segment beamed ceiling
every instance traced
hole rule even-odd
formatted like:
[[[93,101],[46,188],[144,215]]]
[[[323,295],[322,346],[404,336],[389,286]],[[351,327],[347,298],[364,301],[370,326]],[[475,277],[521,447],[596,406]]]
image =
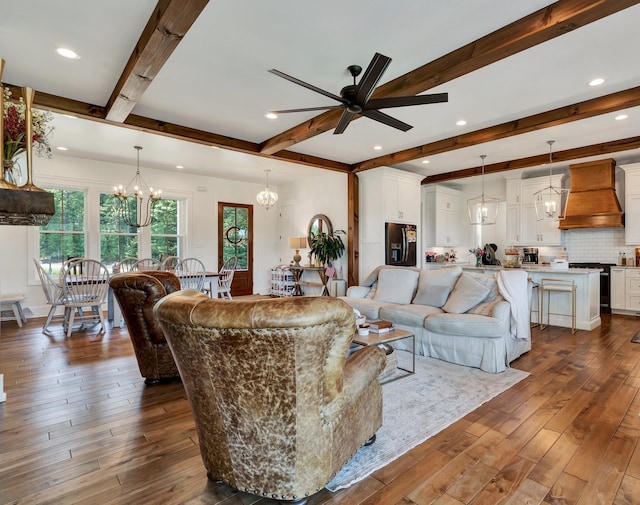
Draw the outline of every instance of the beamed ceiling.
[[[143,145],[142,164],[168,170],[182,164],[185,172],[262,182],[267,167],[275,184],[311,174],[316,168],[355,173],[385,165],[424,175],[424,183],[463,179],[478,174],[480,155],[486,153],[486,173],[539,168],[549,160],[547,140],[554,140],[554,164],[565,168],[570,163],[612,157],[620,163],[640,161],[640,68],[637,64],[637,50],[640,46],[640,0],[563,1],[457,0],[442,2],[370,0],[307,2],[296,0],[262,0],[258,2],[191,0],[114,0],[107,2],[24,0],[0,19],[0,57],[6,59],[3,81],[19,97],[21,85],[36,89],[34,106],[55,112],[54,145],[69,149],[57,155],[133,163],[133,145]],[[270,110],[336,105],[330,98],[296,85],[267,71],[274,68],[335,94],[353,81],[346,68],[354,63],[365,68],[376,51],[393,58],[371,99],[448,92],[449,102],[383,110],[414,127],[405,133],[365,118],[356,117],[341,136],[332,134],[342,110],[281,114],[275,121],[263,117]],[[56,47],[69,47],[81,55],[80,59],[66,60],[55,54]],[[597,76],[606,79],[602,86],[590,87],[588,82]]]

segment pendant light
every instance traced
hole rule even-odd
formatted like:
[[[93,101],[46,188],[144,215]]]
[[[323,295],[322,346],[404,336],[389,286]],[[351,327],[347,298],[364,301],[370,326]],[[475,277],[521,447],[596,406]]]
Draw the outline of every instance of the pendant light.
[[[485,196],[484,185],[484,181],[485,161],[486,155],[481,155],[482,163],[482,177],[481,181],[482,189],[482,194],[478,197],[470,199],[467,202],[469,221],[471,225],[490,225],[496,223],[498,211],[499,198]]]
[[[276,203],[278,199],[278,194],[270,190],[269,186],[269,182],[268,175],[270,171],[269,169],[266,169],[266,184],[265,189],[258,193],[256,197],[257,202],[267,210],[271,207]]]
[[[137,170],[135,175],[125,188],[121,185],[114,187],[114,195],[117,211],[122,221],[130,227],[140,228],[149,226],[153,220],[154,207],[161,198],[161,190],[155,190],[146,184],[140,173],[140,154],[141,146],[134,146],[137,152]],[[135,205],[128,199],[135,198]]]
[[[563,220],[566,216],[566,206],[568,201],[569,189],[553,185],[552,174],[552,169],[551,165],[553,160],[552,151],[554,140],[546,141],[549,146],[549,186],[542,189],[534,193],[534,198],[537,221],[556,221]]]

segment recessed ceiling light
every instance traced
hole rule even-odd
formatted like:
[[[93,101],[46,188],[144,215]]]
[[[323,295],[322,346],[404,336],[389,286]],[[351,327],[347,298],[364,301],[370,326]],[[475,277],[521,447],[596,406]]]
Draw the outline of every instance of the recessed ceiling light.
[[[176,165],[176,168],[178,169],[182,169],[185,167],[181,165]]]
[[[55,149],[62,151],[66,151],[69,149],[63,146],[59,146]]]
[[[77,116],[72,115],[68,114],[63,114],[63,116],[71,119],[77,119]]]
[[[269,112],[265,114],[265,117],[269,119],[277,119],[278,117],[278,115],[272,112]]]
[[[215,145],[209,146],[213,149],[220,149],[220,147]]]
[[[66,58],[71,59],[80,59],[80,57],[77,53],[70,49],[64,48],[57,48],[56,51],[58,54]]]
[[[381,150],[382,148],[382,146],[378,145],[377,145],[372,148],[375,150]]]
[[[598,86],[604,83],[606,81],[602,78],[595,78],[589,82],[589,86]]]
[[[466,120],[460,120],[456,122],[456,125],[459,126],[463,126],[467,124]]]
[[[423,160],[422,163],[424,164],[428,164],[431,162],[428,160]]]
[[[623,120],[628,118],[628,115],[624,114],[621,114],[617,116],[616,115],[615,120]]]

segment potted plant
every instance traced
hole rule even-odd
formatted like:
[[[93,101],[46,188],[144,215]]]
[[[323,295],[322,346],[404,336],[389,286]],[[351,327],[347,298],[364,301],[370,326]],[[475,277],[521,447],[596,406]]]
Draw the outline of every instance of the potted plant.
[[[337,230],[330,234],[323,232],[311,235],[311,242],[310,253],[319,261],[321,265],[325,265],[336,260],[341,257],[345,250],[345,246],[340,235],[346,233],[342,230]]]

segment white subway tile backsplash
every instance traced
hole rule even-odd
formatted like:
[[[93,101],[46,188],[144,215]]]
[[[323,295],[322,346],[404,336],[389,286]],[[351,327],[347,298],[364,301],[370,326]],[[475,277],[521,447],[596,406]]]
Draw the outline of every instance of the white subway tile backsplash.
[[[563,243],[566,248],[570,262],[590,262],[617,263],[619,253],[624,252],[627,256],[635,257],[635,248],[630,246],[625,245],[625,232],[624,228],[595,228],[593,229],[576,229],[563,231]]]

